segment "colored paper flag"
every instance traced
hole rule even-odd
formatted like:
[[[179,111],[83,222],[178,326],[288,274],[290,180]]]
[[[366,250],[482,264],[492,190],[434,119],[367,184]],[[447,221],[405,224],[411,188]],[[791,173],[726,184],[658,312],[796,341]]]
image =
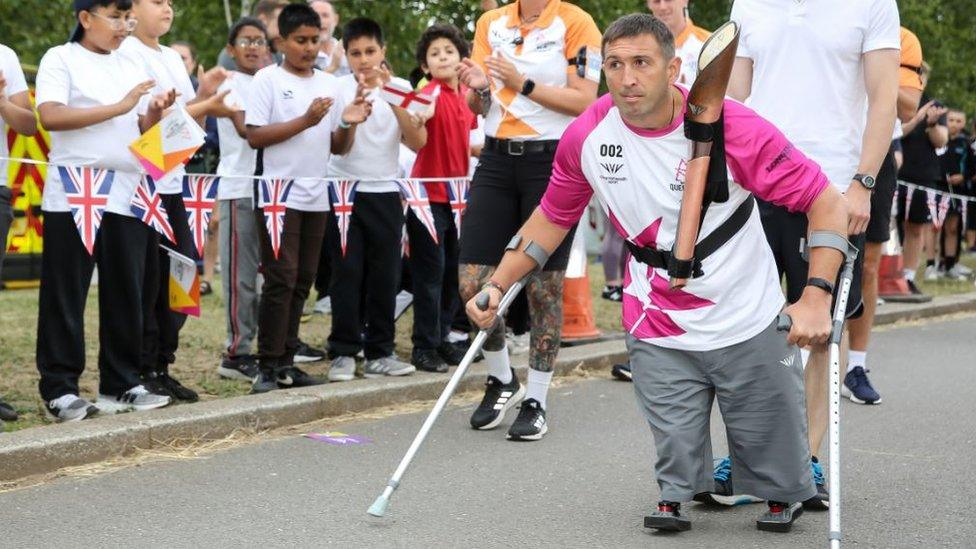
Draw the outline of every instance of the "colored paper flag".
[[[330,181],[328,191],[332,210],[336,218],[340,236],[340,243],[342,255],[345,256],[347,245],[347,238],[353,212],[357,181],[345,180]]]
[[[216,204],[219,177],[210,175],[203,175],[189,174],[184,177],[182,193],[187,214],[189,227],[198,253],[198,257],[203,257],[207,234],[212,214]]]
[[[85,167],[65,167],[59,166],[58,170],[65,192],[68,203],[83,243],[88,253],[92,255],[103,212],[107,205],[109,193],[114,179],[114,172],[110,170]]]
[[[161,246],[169,255],[169,306],[171,310],[198,318],[201,312],[200,301],[200,281],[195,261],[165,246]]]
[[[289,179],[261,179],[259,193],[259,206],[263,212],[273,252],[277,260],[280,248],[282,231],[284,226],[287,200],[293,181]]]
[[[174,231],[169,221],[167,212],[157,191],[155,183],[150,176],[144,175],[136,189],[130,204],[130,211],[138,218],[165,237],[168,241],[175,244],[176,240]]]
[[[129,146],[130,150],[136,157],[149,175],[155,180],[159,180],[178,166],[185,164],[204,143],[205,133],[181,106],[177,106],[158,123],[143,134]]]
[[[407,205],[428,231],[435,243],[438,242],[436,228],[427,193],[423,182],[409,179],[396,181],[400,187],[402,195]]]
[[[410,87],[409,82],[399,79],[393,79],[383,86],[380,91],[380,97],[386,102],[415,114],[420,114],[427,110],[433,103],[435,97],[417,92]]]

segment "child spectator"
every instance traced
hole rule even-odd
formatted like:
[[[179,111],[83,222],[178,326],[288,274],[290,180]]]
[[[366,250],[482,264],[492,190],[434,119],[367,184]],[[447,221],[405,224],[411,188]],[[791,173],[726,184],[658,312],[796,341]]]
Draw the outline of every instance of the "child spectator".
[[[409,263],[413,284],[414,305],[413,350],[411,361],[418,369],[433,372],[446,372],[448,364],[457,365],[463,357],[465,348],[452,345],[447,341],[452,321],[460,301],[458,286],[458,235],[444,182],[425,183],[436,228],[436,243],[412,211],[408,214],[407,229],[410,245]],[[418,43],[416,59],[430,82],[420,91],[428,95],[438,94],[433,115],[426,123],[428,137],[426,145],[419,151],[410,176],[416,178],[464,178],[469,174],[469,149],[470,131],[477,127],[476,117],[466,104],[467,88],[460,83],[457,71],[462,59],[469,56],[470,48],[459,30],[449,25],[434,25],[426,30]]]
[[[144,320],[143,291],[147,278],[156,275],[146,263],[157,253],[155,231],[133,216],[129,205],[139,180],[140,164],[125,146],[156,122],[174,99],[173,93],[147,98],[155,83],[148,79],[143,67],[116,51],[135,26],[130,0],[75,0],[74,7],[78,23],[68,43],[48,50],[41,61],[37,77],[36,99],[41,122],[51,133],[50,163],[42,202],[45,245],[43,250],[36,359],[40,375],[39,390],[49,412],[61,421],[81,421],[100,410],[111,413],[158,408],[170,404],[171,397],[148,391],[140,378]],[[115,170],[92,256],[86,248],[74,221],[58,167],[78,167]],[[97,408],[79,396],[78,380],[85,367],[84,309],[95,263],[99,271],[99,392]],[[137,111],[145,109],[145,116],[140,120]]]
[[[361,82],[368,90],[367,95],[373,106],[370,118],[358,128],[354,145],[345,155],[331,157],[330,175],[340,179],[367,180],[358,183],[344,250],[341,245],[338,224],[334,217],[328,222],[326,244],[331,255],[332,277],[329,291],[333,316],[328,348],[332,363],[329,373],[329,381],[348,381],[355,377],[355,355],[364,350],[366,361],[364,372],[366,377],[411,375],[416,369],[413,365],[399,361],[394,354],[395,326],[394,322],[395,300],[399,287],[402,230],[404,221],[401,197],[397,183],[399,146],[402,140],[413,151],[425,146],[427,133],[420,120],[404,109],[392,106],[379,97],[381,86],[391,79],[389,71],[382,67],[386,52],[383,30],[375,21],[365,18],[356,18],[347,23],[343,31],[343,46],[353,73],[339,78],[339,100],[345,104],[354,101]]]
[[[220,119],[218,125],[221,159],[216,172],[222,178],[218,186],[219,247],[220,259],[223,270],[223,297],[226,310],[227,338],[223,358],[217,372],[222,377],[252,382],[258,373],[256,360],[251,351],[258,327],[258,274],[260,259],[259,232],[265,230],[262,224],[256,224],[253,180],[234,176],[251,176],[255,174],[256,152],[246,141],[245,112],[250,101],[249,94],[254,75],[261,67],[269,45],[264,25],[257,18],[245,17],[238,21],[230,31],[226,49],[238,68],[221,84],[220,91],[230,90],[229,101],[240,109],[233,117]]]
[[[264,24],[268,38],[268,51],[262,61],[262,68],[272,64],[281,64],[282,56],[278,51],[278,44],[281,39],[277,22],[282,9],[289,4],[288,0],[258,0],[251,9],[251,15]],[[226,50],[222,49],[218,55],[217,65],[229,70],[236,70],[236,65],[233,59]]]
[[[256,74],[249,96],[246,118],[248,144],[260,151],[262,175],[267,178],[284,178],[293,180],[288,199],[278,255],[274,251],[266,230],[260,231],[264,282],[258,320],[259,373],[251,392],[260,393],[279,388],[314,385],[322,383],[293,365],[299,342],[298,332],[303,306],[316,273],[329,210],[328,194],[325,181],[330,155],[347,153],[352,146],[357,126],[368,118],[371,109],[360,90],[352,103],[346,104],[338,96],[338,85],[335,77],[314,68],[320,37],[320,19],[307,4],[290,4],[282,10],[278,23],[284,60],[282,65],[267,67]],[[257,211],[257,222],[264,227],[263,212]]]

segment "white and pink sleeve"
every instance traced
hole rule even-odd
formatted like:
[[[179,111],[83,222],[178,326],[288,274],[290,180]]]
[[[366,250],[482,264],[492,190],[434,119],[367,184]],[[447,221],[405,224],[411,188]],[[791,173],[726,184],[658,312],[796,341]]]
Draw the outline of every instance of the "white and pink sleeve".
[[[725,143],[727,162],[735,181],[761,199],[787,208],[790,212],[807,212],[821,192],[829,185],[829,181],[818,165],[793,146],[785,136],[772,124],[744,105],[734,100],[726,99],[724,109]]]

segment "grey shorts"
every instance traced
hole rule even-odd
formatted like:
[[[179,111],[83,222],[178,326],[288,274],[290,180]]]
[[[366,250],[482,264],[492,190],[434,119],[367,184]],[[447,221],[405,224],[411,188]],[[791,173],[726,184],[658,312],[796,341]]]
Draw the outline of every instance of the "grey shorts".
[[[802,362],[798,348],[787,344],[785,335],[776,331],[774,319],[767,329],[747,341],[714,351],[694,352],[661,348],[628,336],[627,341],[637,401],[652,430],[658,457],[655,472],[663,500],[681,502],[691,500],[695,494],[714,490],[709,423],[713,399],[717,398],[725,424],[732,467],[733,488],[737,494],[750,494],[767,500],[794,502],[806,500],[816,494],[811,473],[807,434]]]

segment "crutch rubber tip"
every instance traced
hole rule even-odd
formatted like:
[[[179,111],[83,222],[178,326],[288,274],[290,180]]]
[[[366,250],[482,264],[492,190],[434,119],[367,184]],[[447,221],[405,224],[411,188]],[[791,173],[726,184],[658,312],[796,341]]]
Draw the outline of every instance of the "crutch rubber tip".
[[[389,503],[389,498],[384,495],[380,495],[374,502],[367,511],[368,514],[375,517],[384,517],[386,513]]]
[[[490,301],[490,295],[486,292],[481,292],[478,296],[476,300],[476,305],[480,311],[485,311],[488,309]]]
[[[790,316],[785,313],[781,313],[777,319],[777,331],[784,332],[789,332],[792,327],[792,320]]]

